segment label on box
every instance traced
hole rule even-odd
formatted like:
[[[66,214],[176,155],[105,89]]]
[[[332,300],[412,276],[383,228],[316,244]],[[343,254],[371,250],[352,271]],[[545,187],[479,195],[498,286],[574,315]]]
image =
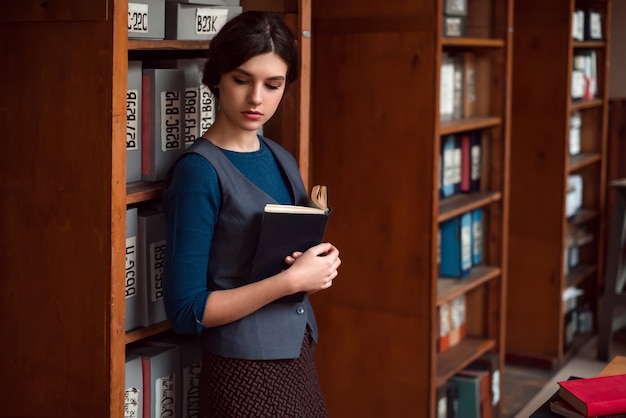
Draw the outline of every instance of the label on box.
[[[139,149],[137,137],[139,131],[138,122],[139,96],[139,91],[136,89],[132,90],[128,90],[126,98],[127,109],[126,118],[126,150],[137,150]]]
[[[151,275],[154,285],[151,294],[151,301],[155,302],[163,297],[163,272],[165,253],[165,240],[150,243],[150,254],[151,266],[150,264]]]
[[[162,111],[161,124],[161,150],[164,152],[181,149],[182,145],[182,115],[180,114],[181,104],[181,93],[178,91],[163,91],[161,94],[161,107]]]
[[[128,3],[128,32],[133,33],[142,33],[146,34],[149,33],[149,25],[148,12],[149,8],[148,4],[132,3]]]
[[[196,8],[196,28],[195,33],[198,35],[215,35],[223,27],[227,20],[228,13],[228,9],[206,8]]]

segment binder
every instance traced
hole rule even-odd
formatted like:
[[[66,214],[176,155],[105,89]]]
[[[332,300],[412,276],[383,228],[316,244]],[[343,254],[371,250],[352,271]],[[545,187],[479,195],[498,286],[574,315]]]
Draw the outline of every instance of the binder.
[[[128,61],[126,105],[126,183],[141,181],[141,140],[142,88],[142,61]]]
[[[141,314],[140,287],[138,267],[139,257],[138,250],[138,209],[135,207],[129,207],[126,212],[126,243],[125,266],[125,331],[128,331],[141,325]]]
[[[483,235],[484,228],[483,219],[483,210],[481,207],[471,211],[472,219],[472,265],[475,266],[482,264],[482,258],[484,242]]]
[[[444,222],[440,225],[441,231],[441,255],[440,276],[445,277],[461,278],[466,276],[470,272],[472,263],[471,248],[471,230],[472,226],[471,213],[466,211],[466,213]]]
[[[441,164],[442,170],[441,177],[442,175],[441,184],[441,198],[451,197],[454,193],[454,166],[455,136],[453,135],[446,135],[441,138]]]

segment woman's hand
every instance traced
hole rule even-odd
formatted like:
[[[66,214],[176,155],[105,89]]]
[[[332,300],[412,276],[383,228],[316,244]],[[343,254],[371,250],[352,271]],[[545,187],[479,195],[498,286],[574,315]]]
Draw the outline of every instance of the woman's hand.
[[[332,286],[333,280],[338,276],[338,269],[341,263],[339,256],[339,250],[333,245],[329,243],[323,243],[310,248],[310,249],[304,252],[295,252],[285,258],[285,262],[290,266],[285,272],[290,280],[294,290],[294,293],[302,291],[306,292],[310,294],[326,289]]]

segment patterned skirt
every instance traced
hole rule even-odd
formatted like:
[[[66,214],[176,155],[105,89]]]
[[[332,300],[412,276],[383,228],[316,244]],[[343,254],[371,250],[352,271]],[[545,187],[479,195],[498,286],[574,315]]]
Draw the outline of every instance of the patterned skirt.
[[[231,359],[204,352],[200,379],[201,395],[201,409],[203,418],[228,418],[235,417],[258,418],[324,418],[328,416],[319,385],[314,356],[315,344],[307,329],[303,341],[300,357],[296,359],[274,360],[251,360]]]

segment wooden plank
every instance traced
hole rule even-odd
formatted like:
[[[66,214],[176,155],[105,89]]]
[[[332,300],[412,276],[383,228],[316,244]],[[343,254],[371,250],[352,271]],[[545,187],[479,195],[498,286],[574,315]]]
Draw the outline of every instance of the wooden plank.
[[[108,11],[107,1],[61,0],[21,0],[19,1],[6,1],[0,2],[0,23],[49,22],[67,22],[90,21],[94,22],[98,21],[102,22],[107,20],[109,9]]]

